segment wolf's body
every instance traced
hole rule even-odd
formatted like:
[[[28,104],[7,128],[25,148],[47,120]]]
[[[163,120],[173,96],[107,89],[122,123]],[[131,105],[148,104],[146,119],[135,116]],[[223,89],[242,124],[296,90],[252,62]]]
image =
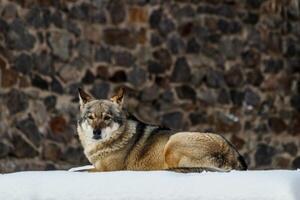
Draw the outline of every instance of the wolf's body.
[[[228,171],[232,169],[244,170],[248,168],[242,157],[232,145],[220,135],[210,133],[190,132],[179,132],[153,125],[146,124],[138,120],[121,109],[119,99],[116,97],[111,100],[96,100],[88,96],[81,90],[81,116],[77,128],[80,140],[83,146],[85,155],[94,166],[97,171],[134,170],[171,170],[183,172],[190,172],[206,170],[219,171]]]

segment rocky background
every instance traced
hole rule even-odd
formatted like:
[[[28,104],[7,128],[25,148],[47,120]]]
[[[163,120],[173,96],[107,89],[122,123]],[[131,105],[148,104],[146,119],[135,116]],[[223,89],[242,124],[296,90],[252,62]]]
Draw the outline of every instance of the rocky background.
[[[14,0],[0,0],[0,172],[9,172],[23,170],[42,170],[65,169],[87,163],[76,135],[76,121],[78,110],[77,88],[82,87],[98,98],[107,98],[120,86],[127,87],[127,103],[130,111],[146,122],[159,123],[174,129],[185,129],[216,132],[222,134],[236,145],[246,159],[251,169],[288,168],[300,168],[300,3],[296,0],[115,0]]]

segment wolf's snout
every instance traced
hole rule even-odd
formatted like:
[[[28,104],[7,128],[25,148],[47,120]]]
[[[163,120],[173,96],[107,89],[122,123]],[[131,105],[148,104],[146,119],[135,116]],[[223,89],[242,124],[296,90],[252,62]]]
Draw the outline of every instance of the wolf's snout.
[[[93,139],[101,139],[101,130],[99,129],[94,129],[93,132]]]

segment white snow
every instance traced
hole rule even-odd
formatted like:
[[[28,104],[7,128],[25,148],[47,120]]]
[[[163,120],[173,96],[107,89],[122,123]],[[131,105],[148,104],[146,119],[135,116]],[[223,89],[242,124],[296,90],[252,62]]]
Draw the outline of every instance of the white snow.
[[[137,172],[131,171],[105,172],[92,173],[84,172],[58,171],[50,171],[22,172],[0,175],[0,200],[52,200],[56,199],[63,200],[94,200],[98,199],[105,200],[125,199],[132,200],[140,199],[175,200],[233,200],[300,200],[300,171],[284,170],[270,170],[268,171],[234,171],[227,173],[208,172],[184,174],[164,171]],[[74,170],[82,170],[82,168],[72,169]],[[88,166],[83,169],[90,168]]]

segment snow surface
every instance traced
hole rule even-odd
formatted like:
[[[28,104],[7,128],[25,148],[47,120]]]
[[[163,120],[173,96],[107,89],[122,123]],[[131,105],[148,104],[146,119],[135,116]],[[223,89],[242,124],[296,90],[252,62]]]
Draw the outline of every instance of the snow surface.
[[[179,200],[213,200],[300,200],[300,171],[282,170],[271,170],[267,171],[234,171],[227,173],[208,172],[183,174],[174,172],[160,171],[141,172],[133,171],[101,172],[95,173],[63,171],[52,171],[20,172],[0,175],[0,200],[51,200],[55,199],[64,200],[94,200],[98,199],[105,200],[125,199],[132,200],[140,199]],[[72,171],[86,169],[90,167],[76,168]]]

